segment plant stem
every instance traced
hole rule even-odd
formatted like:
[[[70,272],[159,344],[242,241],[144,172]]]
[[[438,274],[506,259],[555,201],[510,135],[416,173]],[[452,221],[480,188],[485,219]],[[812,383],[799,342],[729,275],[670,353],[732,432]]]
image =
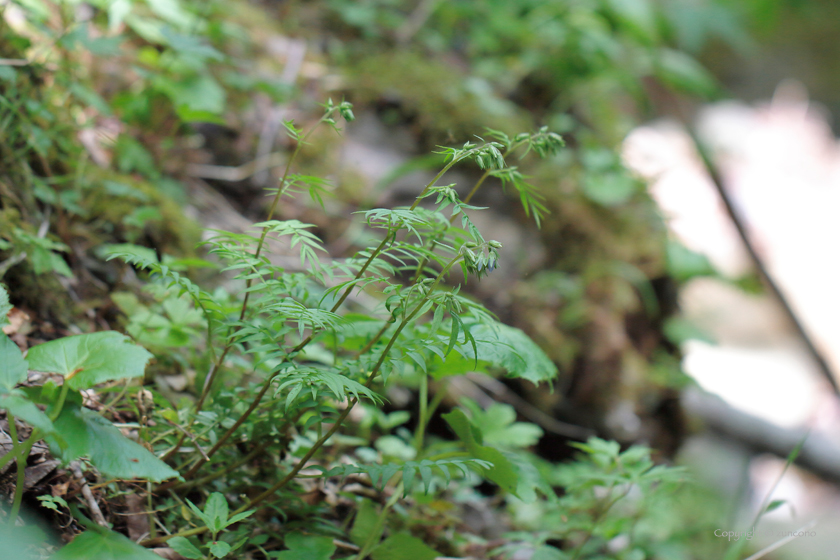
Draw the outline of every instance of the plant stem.
[[[419,400],[419,415],[418,422],[415,433],[415,450],[418,456],[423,446],[424,440],[425,430],[427,419],[428,397],[428,375],[424,372],[421,378]]]
[[[376,523],[362,547],[360,551],[354,560],[363,560],[367,557],[371,550],[377,543],[375,542],[381,534],[388,512],[398,500],[404,489],[403,482],[400,481],[394,492],[383,507],[376,521]]]
[[[37,428],[33,430],[26,442],[19,442],[14,415],[7,411],[7,417],[12,444],[13,448],[9,455],[14,455],[17,465],[17,474],[15,492],[12,508],[9,517],[9,523],[14,523],[18,516],[22,503],[22,499],[25,489],[25,469],[29,454],[38,434]]]
[[[292,164],[309,137],[325,120],[332,112],[324,115],[302,138],[297,141],[295,149],[287,162],[276,193],[268,210],[266,221],[270,221],[275,213],[279,201],[286,189],[286,183]],[[201,396],[196,404],[196,414],[200,411],[221,366],[232,345],[232,333],[230,333],[220,358],[213,365],[205,380]],[[240,322],[244,319],[251,293],[249,289],[254,281],[250,278],[246,282],[246,289],[239,317]],[[255,259],[259,257],[263,249],[269,230],[269,226],[264,226],[254,255]]]
[[[214,362],[206,376],[200,397],[195,406],[195,412],[187,427],[188,432],[202,408],[223,363],[232,346],[232,338],[236,331],[228,333],[228,338],[221,354]],[[323,116],[303,137],[298,140],[295,149],[286,164],[279,186],[268,211],[266,221],[270,221],[285,190],[285,185],[292,165],[309,136],[335,111],[331,111]],[[251,293],[249,289],[253,281],[250,277],[246,282],[246,289],[238,321],[242,322],[246,313]],[[270,227],[265,225],[260,238],[254,255],[255,259],[260,256]],[[180,448],[187,436],[184,432],[175,445],[162,459],[167,460],[173,456]],[[209,318],[208,321],[208,346],[213,347],[210,339]]]
[[[184,490],[198,486],[202,486],[220,477],[233,471],[239,467],[247,463],[255,457],[262,453],[271,442],[270,440],[264,440],[245,455],[238,460],[223,468],[215,472],[198,479],[180,484],[172,487],[172,491],[179,491]]]
[[[233,513],[236,514],[251,508],[271,496],[293,479],[315,453],[340,427],[358,401],[357,397],[350,401],[345,409],[339,416],[329,431],[316,441],[307,453],[300,459],[286,476],[271,487],[251,500]],[[414,318],[422,308],[435,288],[451,267],[463,258],[459,255],[452,259],[443,269],[424,297],[420,300],[413,311],[400,323],[370,374],[364,387],[370,388],[377,376],[386,358],[402,331]]]
[[[621,494],[609,501],[598,513],[593,520],[591,525],[587,531],[584,539],[578,547],[576,548],[571,560],[577,560],[582,552],[584,547],[589,541],[593,535],[595,530],[603,518],[612,507],[616,503],[627,495],[632,487],[631,485],[628,485],[627,489]],[[615,487],[615,484],[610,486],[607,496],[610,495]]]
[[[468,204],[472,198],[485,181],[491,174],[493,170],[488,169],[481,176],[463,201],[464,204]],[[428,258],[425,258],[419,262],[415,275],[413,279],[413,283],[416,283],[419,279],[422,273],[423,268],[428,261]],[[503,160],[514,150],[524,143],[522,140],[521,142],[512,144],[502,155]],[[428,249],[430,251],[434,250],[437,244],[437,240],[432,240]],[[451,226],[454,221],[457,214],[450,217],[449,222]]]

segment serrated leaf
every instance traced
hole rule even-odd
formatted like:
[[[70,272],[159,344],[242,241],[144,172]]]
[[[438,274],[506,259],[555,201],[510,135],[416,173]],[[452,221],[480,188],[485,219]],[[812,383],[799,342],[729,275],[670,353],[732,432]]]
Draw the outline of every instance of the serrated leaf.
[[[190,541],[183,537],[174,537],[168,540],[166,544],[180,555],[192,560],[199,560],[204,558],[204,554],[190,542]]]
[[[402,533],[398,533],[389,537],[373,550],[371,555],[374,560],[434,560],[440,556],[438,552],[428,546],[422,541],[410,535]]]
[[[57,552],[50,560],[110,560],[119,559],[142,560],[161,560],[159,556],[135,543],[121,534],[104,529],[98,530],[90,530],[75,537],[73,541]]]
[[[27,357],[29,368],[38,371],[62,374],[71,389],[82,390],[106,381],[142,376],[147,363],[153,356],[143,348],[132,343],[128,337],[114,331],[95,333],[66,337],[35,346],[29,350]]]
[[[0,332],[0,393],[11,391],[18,384],[24,382],[27,378],[28,363],[23,357],[21,352],[17,345],[6,335]],[[2,318],[5,318],[5,314],[2,314]]]
[[[111,423],[92,410],[81,408],[75,403],[66,403],[59,417],[53,422],[57,435],[64,439],[65,446],[58,445],[54,437],[48,437],[53,453],[67,462],[86,455],[92,463],[105,477],[119,479],[143,479],[158,482],[179,476],[177,472],[140,445],[128,439]]]
[[[336,547],[331,538],[319,536],[305,535],[298,533],[291,533],[285,537],[284,543],[289,550],[282,551],[275,557],[279,560],[329,560],[335,551]]]

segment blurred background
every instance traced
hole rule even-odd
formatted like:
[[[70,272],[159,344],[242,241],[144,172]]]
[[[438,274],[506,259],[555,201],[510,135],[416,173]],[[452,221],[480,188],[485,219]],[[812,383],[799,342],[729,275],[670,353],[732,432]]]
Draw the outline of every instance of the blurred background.
[[[767,558],[835,558],[840,541],[840,409],[837,390],[840,353],[837,241],[840,237],[840,150],[835,134],[840,106],[840,4],[831,0],[402,0],[73,1],[1,1],[0,78],[6,100],[49,88],[63,101],[24,104],[29,124],[20,132],[5,130],[0,190],[0,278],[12,291],[17,310],[7,333],[21,338],[72,328],[120,328],[121,302],[109,298],[122,273],[96,253],[103,243],[135,243],[164,254],[191,255],[204,227],[243,231],[266,213],[264,189],[278,181],[289,144],[283,121],[310,122],[325,98],[351,100],[357,119],[339,136],[323,130],[301,154],[305,172],[328,177],[333,186],[325,214],[301,198],[278,209],[282,218],[314,223],[333,257],[350,255],[366,238],[351,212],[410,202],[441,160],[430,153],[437,145],[460,145],[490,128],[513,134],[546,126],[563,136],[568,147],[546,162],[522,161],[522,170],[545,197],[546,212],[539,229],[500,186],[482,192],[474,204],[490,207],[474,221],[504,245],[498,270],[467,289],[506,322],[527,331],[561,369],[554,393],[515,381],[496,387],[476,379],[460,389],[507,397],[522,418],[550,418],[593,430],[603,437],[652,447],[659,462],[688,466],[699,490],[687,501],[669,506],[716,551],[714,530],[745,531],[761,505],[773,504],[761,527],[786,532],[811,524],[817,536],[796,538]],[[568,439],[545,422],[536,451],[548,461],[564,461],[574,454]],[[178,364],[157,363],[168,390],[184,390]],[[48,178],[83,166],[90,183],[61,184]],[[525,509],[509,514],[525,528],[541,529]],[[759,534],[750,546],[757,550],[780,539]],[[461,170],[450,179],[464,185],[479,171]],[[785,470],[786,461],[801,443],[795,465]],[[23,162],[20,145],[35,154]],[[18,114],[6,103],[4,119]]]

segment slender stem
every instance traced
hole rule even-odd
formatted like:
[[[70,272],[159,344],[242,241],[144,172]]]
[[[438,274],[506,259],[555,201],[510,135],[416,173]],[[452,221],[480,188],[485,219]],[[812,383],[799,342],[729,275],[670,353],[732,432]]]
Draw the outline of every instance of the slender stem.
[[[264,440],[245,455],[236,461],[225,467],[215,472],[198,479],[186,482],[172,487],[172,491],[181,491],[198,486],[202,486],[227,474],[247,463],[255,457],[262,453],[271,442],[268,440]]]
[[[285,186],[292,164],[309,137],[328,116],[331,112],[324,115],[297,143],[295,149],[286,164],[279,186],[268,211],[266,221],[271,221],[280,199],[285,192]],[[232,336],[229,336],[222,354],[212,367],[205,380],[201,396],[196,404],[196,414],[200,411],[221,366],[232,345]],[[240,322],[244,319],[251,293],[249,289],[254,281],[250,278],[246,282],[246,290],[239,316]],[[264,226],[254,255],[255,259],[259,258],[264,246],[270,227]]]
[[[468,194],[463,200],[464,204],[468,204],[472,198],[485,181],[491,174],[492,170],[488,169],[481,176]],[[413,280],[414,284],[418,281],[422,273],[423,268],[429,259],[424,257],[419,263]],[[512,144],[502,155],[503,159],[525,142],[526,141],[520,141],[522,142]],[[436,247],[438,241],[433,239],[430,244],[428,250],[431,251]],[[450,217],[449,222],[451,226],[454,221],[457,214]],[[424,191],[429,188],[428,185]],[[438,179],[436,178],[433,183]],[[415,202],[416,207],[417,202]]]
[[[238,509],[233,514],[240,513],[252,507],[270,497],[277,491],[291,481],[325,442],[336,432],[358,401],[357,397],[350,401],[345,409],[339,416],[329,431],[316,441],[310,449],[295,465],[285,477]],[[450,261],[441,272],[424,297],[420,299],[414,310],[400,323],[370,374],[364,387],[370,388],[377,376],[387,356],[404,328],[410,323],[423,307],[435,288],[451,267],[461,260],[462,256],[457,256]]]
[[[270,221],[285,190],[285,186],[292,164],[309,137],[334,111],[330,111],[323,116],[302,138],[298,140],[295,149],[286,164],[279,186],[268,211],[266,221]],[[200,397],[195,406],[195,412],[187,427],[187,431],[191,428],[198,414],[201,410],[223,363],[232,346],[232,339],[235,331],[229,334],[221,355],[214,362],[206,376]],[[246,313],[251,293],[249,289],[254,279],[249,278],[246,282],[246,290],[239,316],[239,322],[243,321]],[[269,226],[264,227],[255,252],[254,257],[259,258],[269,231]],[[179,437],[174,447],[164,456],[163,461],[171,458],[180,448],[186,438],[186,432]],[[208,345],[210,332],[208,320]]]
[[[393,314],[392,319],[385,322],[380,330],[361,350],[356,353],[356,357],[363,355],[370,351],[372,348],[384,334],[393,322]]]
[[[13,448],[9,455],[13,455],[17,463],[17,473],[15,493],[12,508],[8,519],[10,523],[14,523],[18,516],[22,503],[22,499],[25,489],[25,470],[27,461],[31,450],[39,435],[37,428],[33,430],[26,442],[22,443],[18,441],[18,436],[14,417],[11,413],[7,412],[7,417],[12,444]]]
[[[209,459],[233,434],[247,419],[259,405],[274,379],[280,373],[277,373],[266,379],[260,391],[251,403],[249,407],[206,454]],[[389,229],[388,233],[383,239],[380,244],[370,255],[367,260],[356,274],[355,280],[361,277],[392,236],[395,230]],[[318,333],[319,329],[313,329],[312,333],[292,350],[285,355],[278,366],[284,363],[310,343]],[[335,312],[343,303],[353,289],[353,285],[349,285],[345,290],[341,297],[331,308],[331,312]],[[197,462],[185,476],[192,476],[205,463]],[[166,455],[171,456],[177,448],[173,450]],[[186,436],[182,436],[178,444],[180,444]]]
[[[358,554],[354,560],[364,560],[368,555],[373,547],[378,543],[376,542],[381,535],[382,530],[387,517],[388,510],[395,505],[403,491],[404,487],[402,481],[400,481],[394,492],[383,507],[377,519],[374,527],[367,538]]]
[[[721,176],[718,172],[705,145],[690,126],[685,124],[686,129],[693,141],[710,178],[750,258],[762,279],[781,305],[783,310],[793,325],[811,357],[816,364],[823,378],[829,383],[835,395],[840,396],[840,384],[826,357],[818,347],[805,325],[795,311],[785,294],[782,288],[770,272],[756,247],[745,223],[730,195]]]
[[[446,394],[446,387],[447,383],[445,380],[440,388],[437,389],[433,398],[431,402],[428,407],[425,421],[424,430],[429,421],[431,417],[435,412],[439,406]]]
[[[584,547],[589,541],[593,535],[595,530],[603,518],[612,507],[616,503],[627,495],[632,488],[629,484],[626,490],[608,502],[597,514],[593,520],[591,525],[587,531],[584,539],[578,547],[576,548],[571,560],[576,560],[582,552]],[[607,496],[610,495],[615,487],[615,484],[610,486]]]
[[[427,420],[428,398],[428,375],[424,372],[421,379],[419,399],[419,415],[418,422],[415,433],[415,443],[414,445],[416,453],[419,455],[424,443],[425,428]]]

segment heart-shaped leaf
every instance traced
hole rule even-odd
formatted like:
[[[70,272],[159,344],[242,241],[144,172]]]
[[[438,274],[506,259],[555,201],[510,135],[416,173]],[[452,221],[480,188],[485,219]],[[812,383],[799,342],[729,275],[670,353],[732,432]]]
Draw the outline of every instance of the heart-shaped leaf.
[[[50,560],[111,560],[115,559],[148,560],[161,560],[159,556],[142,547],[120,534],[109,530],[103,529],[99,530],[90,530],[77,536],[74,540],[56,553]]]
[[[0,393],[10,391],[18,384],[26,380],[28,367],[27,360],[23,359],[21,351],[15,343],[0,331]]]
[[[177,472],[140,445],[128,439],[110,422],[92,410],[80,407],[77,403],[67,402],[54,424],[56,432],[66,443],[63,450],[51,436],[47,438],[55,455],[61,457],[66,463],[86,455],[92,463],[105,477],[120,479],[133,479],[138,478],[158,482],[178,476]]]
[[[38,371],[62,374],[71,389],[82,390],[106,381],[142,376],[147,362],[153,357],[148,351],[132,343],[128,337],[114,331],[103,332],[65,337],[35,346],[28,353],[29,368]]]

